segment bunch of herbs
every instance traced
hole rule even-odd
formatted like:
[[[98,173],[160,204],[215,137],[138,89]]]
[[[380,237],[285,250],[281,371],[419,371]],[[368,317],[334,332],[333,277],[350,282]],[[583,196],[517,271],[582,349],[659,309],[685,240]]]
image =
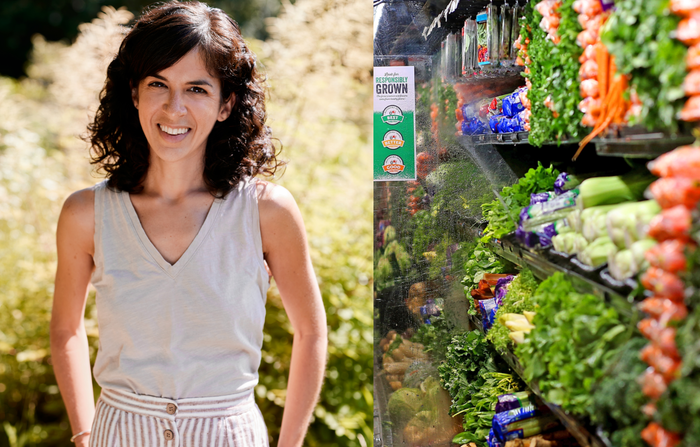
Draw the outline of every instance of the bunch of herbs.
[[[621,323],[617,312],[595,295],[577,293],[563,273],[557,272],[539,285],[534,298],[538,308],[533,321],[535,328],[526,336],[525,343],[516,346],[516,353],[524,368],[525,379],[530,383],[537,382],[546,401],[559,405],[573,414],[588,415],[592,404],[592,386],[602,378],[605,370],[617,347],[629,339],[634,327],[629,328]]]
[[[505,314],[512,313],[521,314],[525,311],[535,311],[537,306],[533,298],[539,285],[539,283],[529,269],[523,269],[513,280],[508,286],[508,289],[496,314],[496,319]],[[487,335],[487,339],[492,342],[497,351],[504,352],[513,344],[509,336],[510,330],[503,325],[497,322],[493,326],[489,331]]]
[[[493,419],[495,404],[499,395],[522,390],[522,384],[510,374],[500,372],[509,370],[509,368],[486,340],[483,334],[477,331],[469,331],[454,336],[447,348],[445,361],[438,367],[442,386],[448,391],[452,399],[450,411],[452,415],[463,414],[465,433],[461,434],[462,437],[469,437],[468,442],[474,442],[483,447]]]

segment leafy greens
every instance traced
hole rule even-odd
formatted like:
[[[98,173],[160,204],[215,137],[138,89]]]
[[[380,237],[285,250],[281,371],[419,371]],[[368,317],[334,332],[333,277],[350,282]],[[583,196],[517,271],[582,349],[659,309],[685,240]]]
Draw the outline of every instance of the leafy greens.
[[[560,172],[552,167],[544,168],[539,162],[537,168],[532,168],[515,185],[503,187],[500,197],[493,201],[482,205],[483,216],[489,222],[484,234],[482,241],[486,242],[492,238],[501,238],[505,235],[515,230],[522,208],[530,204],[530,194],[554,190],[555,181]]]
[[[577,293],[562,272],[556,272],[538,287],[534,299],[539,307],[533,321],[535,327],[526,338],[524,343],[516,346],[516,353],[524,368],[525,379],[530,383],[536,380],[545,399],[575,414],[589,414],[592,403],[592,386],[602,377],[610,359],[615,353],[614,349],[629,338],[627,327],[620,322],[617,312],[596,296]]]

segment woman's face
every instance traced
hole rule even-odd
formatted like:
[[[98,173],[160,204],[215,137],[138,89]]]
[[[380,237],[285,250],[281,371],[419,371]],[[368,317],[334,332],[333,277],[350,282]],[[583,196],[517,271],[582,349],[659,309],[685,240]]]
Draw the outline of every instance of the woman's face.
[[[224,103],[221,98],[221,84],[218,78],[210,74],[196,47],[173,65],[152,76],[147,77],[140,81],[137,88],[132,89],[132,98],[135,106],[138,110],[139,120],[149,145],[151,160],[155,157],[171,162],[186,160],[203,160],[207,139],[215,123],[227,119],[230,114],[234,99],[233,95]]]

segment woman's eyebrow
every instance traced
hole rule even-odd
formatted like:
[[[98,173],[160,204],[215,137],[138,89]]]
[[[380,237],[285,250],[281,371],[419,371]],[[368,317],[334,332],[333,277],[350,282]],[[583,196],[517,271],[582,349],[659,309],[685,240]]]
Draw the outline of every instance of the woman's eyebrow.
[[[213,84],[206,80],[201,79],[203,80],[196,80],[187,82],[188,85],[194,85],[198,86],[205,85],[210,87],[213,88]],[[168,80],[164,77],[158,74],[155,74],[150,76],[164,81]]]

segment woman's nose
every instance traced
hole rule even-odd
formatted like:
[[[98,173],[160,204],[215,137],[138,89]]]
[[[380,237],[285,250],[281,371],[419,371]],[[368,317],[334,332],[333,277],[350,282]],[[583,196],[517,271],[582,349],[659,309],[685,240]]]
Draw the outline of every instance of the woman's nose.
[[[179,117],[184,116],[187,112],[182,94],[178,92],[172,92],[168,97],[168,101],[164,105],[164,111],[170,115]]]

